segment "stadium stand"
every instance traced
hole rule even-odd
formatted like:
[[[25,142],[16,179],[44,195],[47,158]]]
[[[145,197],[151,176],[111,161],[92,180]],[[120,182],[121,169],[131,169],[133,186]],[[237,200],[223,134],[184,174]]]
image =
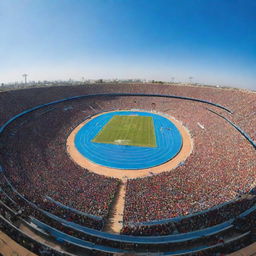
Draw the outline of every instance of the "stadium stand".
[[[255,157],[255,105],[256,93],[236,90],[199,87],[141,84],[105,84],[71,87],[37,88],[0,93],[0,141],[1,229],[16,241],[37,254],[44,252],[55,255],[83,252],[92,255],[110,255],[114,253],[136,253],[151,252],[163,255],[211,255],[216,252],[231,252],[247,245],[255,238],[255,177],[256,168]],[[125,201],[124,224],[121,236],[102,232],[112,204],[120,184],[120,180],[95,174],[78,166],[67,156],[65,140],[70,132],[87,117],[103,111],[115,109],[139,109],[152,110],[152,102],[156,111],[166,113],[181,121],[190,130],[194,143],[194,150],[185,163],[172,170],[150,177],[128,180]],[[37,241],[23,232],[20,228],[21,223],[46,239],[58,244],[63,250],[56,250]],[[77,96],[93,94],[92,96],[79,97],[65,101],[61,99]],[[41,105],[52,101],[60,101],[53,104]],[[246,132],[247,138],[238,133]],[[169,99],[163,95],[173,95]],[[18,114],[33,108],[22,115]]]

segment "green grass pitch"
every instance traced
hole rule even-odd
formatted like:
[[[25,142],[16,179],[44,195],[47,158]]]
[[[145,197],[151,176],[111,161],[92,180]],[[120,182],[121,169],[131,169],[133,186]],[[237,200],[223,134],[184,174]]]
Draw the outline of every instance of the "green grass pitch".
[[[106,143],[120,145],[125,145],[147,147],[157,147],[156,140],[153,118],[149,116],[130,116],[114,115],[111,119],[95,137],[92,141],[98,143]]]

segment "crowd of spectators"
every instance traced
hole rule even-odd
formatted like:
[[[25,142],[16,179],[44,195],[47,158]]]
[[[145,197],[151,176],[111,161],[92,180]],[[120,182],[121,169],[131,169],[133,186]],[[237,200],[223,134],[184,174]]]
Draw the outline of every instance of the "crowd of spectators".
[[[26,198],[41,208],[62,218],[93,228],[102,229],[119,185],[119,180],[95,174],[78,166],[68,157],[65,149],[67,136],[75,126],[84,120],[88,116],[102,110],[139,108],[163,112],[173,116],[184,124],[190,132],[194,145],[193,152],[185,162],[174,170],[168,170],[164,173],[154,176],[138,179],[128,180],[127,185],[125,203],[123,233],[135,235],[162,235],[188,232],[215,225],[237,216],[242,212],[255,204],[255,196],[248,196],[248,192],[255,187],[255,174],[256,170],[255,149],[232,127],[222,119],[208,111],[206,107],[212,108],[232,120],[243,129],[255,140],[256,136],[255,129],[255,94],[237,90],[224,90],[213,88],[189,87],[158,85],[91,85],[87,86],[43,88],[5,92],[0,94],[0,125],[16,114],[28,108],[51,101],[81,94],[113,92],[170,94],[205,99],[225,106],[234,111],[232,115],[225,111],[200,103],[174,99],[130,97],[106,97],[94,98],[63,103],[38,110],[15,121],[6,131],[0,142],[0,159],[3,164],[4,172],[15,188]],[[177,222],[171,221],[163,225],[142,225],[138,223],[192,215],[193,217],[182,218]],[[206,210],[231,200],[235,201],[213,210]],[[71,209],[64,208],[50,200],[49,197]],[[205,210],[206,214],[194,214]],[[39,217],[38,213],[27,211]]]
[[[239,223],[244,220],[237,220],[236,228],[222,232],[220,234],[199,238],[195,240],[189,240],[173,244],[143,245],[120,242],[118,243],[113,241],[91,236],[73,229],[63,225],[59,222],[44,215],[44,214],[22,200],[18,199],[18,195],[14,193],[12,195],[14,200],[18,202],[18,205],[23,207],[21,211],[19,207],[15,208],[20,210],[14,214],[16,216],[10,216],[14,213],[5,207],[0,207],[0,214],[6,219],[8,223],[20,217],[26,217],[26,215],[32,215],[41,221],[63,232],[81,239],[94,243],[121,248],[127,250],[132,249],[130,250],[142,251],[146,249],[161,251],[181,250],[185,251],[194,248],[199,248],[203,245],[207,248],[207,246],[215,246],[211,249],[207,249],[205,253],[204,251],[198,253],[198,255],[206,255],[210,252],[215,253],[217,251],[231,252],[233,248],[240,249],[244,238],[236,238],[241,232],[237,232],[236,230],[241,231],[239,227],[242,227],[244,233],[248,228],[248,224],[245,229],[244,223]],[[24,233],[20,233],[18,229],[11,226],[7,233],[17,241],[17,237],[24,236]],[[61,247],[69,249],[69,252],[72,249],[68,243],[63,243],[57,239],[57,243],[61,242]],[[253,221],[255,220],[255,211],[248,216],[252,221],[252,225],[254,225]],[[8,201],[1,192],[1,201],[8,205]],[[95,251],[95,255],[109,255],[110,254]],[[34,240],[34,248],[32,245],[32,251],[39,246]],[[27,248],[29,248],[25,242],[21,240],[21,244]],[[246,236],[246,242],[249,243],[250,237]],[[45,248],[46,253],[47,252],[52,250],[48,248]],[[73,250],[77,250],[76,246],[72,246]],[[14,228],[16,232],[9,232]],[[234,239],[232,243],[228,242],[228,241]],[[90,255],[94,255],[90,250]],[[15,209],[12,204],[11,208]],[[228,246],[227,248],[226,243],[227,240]]]
[[[250,191],[255,185],[256,162],[254,161],[255,157],[255,149],[235,129],[222,119],[208,111],[203,104],[186,102],[177,105],[178,100],[166,100],[159,105],[159,109],[165,109],[167,113],[181,121],[189,130],[193,139],[194,147],[193,151],[185,163],[174,170],[150,177],[128,180],[125,205],[124,220],[126,224],[132,227],[137,223],[172,218],[191,214],[202,211],[234,199]],[[226,212],[232,214],[232,210]]]
[[[13,227],[6,222],[1,219],[0,220],[0,224],[1,230],[11,237],[18,243],[22,246],[35,253],[39,255],[60,256],[64,256],[69,254],[62,253],[48,247],[48,246],[41,244],[37,241],[27,236],[23,233]],[[15,250],[13,254],[16,254]]]
[[[66,145],[65,142],[71,128],[74,124],[73,120],[67,117],[75,117],[75,110],[71,108],[66,109],[64,105],[57,109],[51,109],[38,111],[30,114],[30,120],[21,118],[10,131],[6,137],[1,154],[4,164],[5,173],[8,177],[15,188],[25,197],[43,209],[57,215],[98,229],[102,229],[105,219],[108,215],[109,209],[119,185],[119,180],[98,175],[90,172],[76,165],[68,156],[65,149]],[[59,203],[72,209],[68,210],[54,202]],[[85,118],[86,113],[79,112],[82,118]],[[48,129],[50,123],[52,128]]]
[[[111,245],[111,241],[101,239],[94,235],[90,236],[73,228],[65,226],[59,221],[46,214],[41,210],[29,202],[25,200],[17,193],[7,184],[2,185],[2,182],[1,185],[5,190],[0,191],[0,213],[8,222],[13,223],[13,226],[16,226],[16,230],[17,232],[20,224],[25,222],[29,227],[33,217],[34,218],[45,224],[49,225],[53,228],[65,233],[69,235],[92,243],[96,243],[106,245],[108,246]],[[66,247],[71,245],[65,242],[64,244],[60,237],[52,236],[49,232],[47,239],[58,244],[62,247]],[[111,254],[106,253],[97,251],[96,255],[102,255],[106,256]],[[84,250],[85,248],[81,247],[78,244],[74,250],[80,249]],[[30,229],[34,230],[32,229],[36,226],[31,224]],[[94,255],[92,251],[90,251],[90,255]],[[50,231],[46,230],[43,232],[47,233]],[[88,254],[90,249],[88,247]],[[9,195],[5,194],[6,191]],[[14,236],[14,241],[15,240],[15,234]]]
[[[206,245],[211,246],[218,246],[215,248],[209,250],[215,252],[217,247],[218,250],[223,249],[229,253],[233,246],[239,246],[241,239],[236,240],[236,237],[239,237],[240,234],[239,225],[235,228],[231,230],[227,230],[215,235],[212,235],[180,242],[176,242],[175,244],[170,243],[162,244],[143,244],[129,243],[122,241],[118,242],[107,239],[100,238],[95,235],[89,235],[79,231],[66,226],[59,222],[51,218],[32,206],[28,204],[16,194],[14,192],[12,195],[13,199],[17,202],[17,206],[22,206],[22,211],[17,207],[11,207],[14,211],[18,209],[20,210],[15,213],[7,208],[3,205],[0,209],[1,215],[5,217],[9,222],[16,222],[21,217],[26,218],[26,216],[31,215],[35,216],[39,220],[55,228],[72,236],[94,243],[107,246],[114,247],[127,250],[134,250],[143,252],[144,250],[156,251],[189,250],[195,248],[200,248],[203,244],[207,249]],[[224,242],[230,240],[230,238],[234,238],[234,242],[225,249]],[[4,195],[0,192],[1,197],[1,201],[8,205],[9,200],[5,200]],[[61,242],[61,247],[68,247],[68,243],[63,244],[58,237],[56,242]],[[255,211],[248,218],[255,216]],[[243,228],[242,233],[249,229],[247,228]],[[101,252],[96,252],[96,255],[101,255]],[[75,251],[77,246],[73,246]],[[12,216],[13,212],[16,215]],[[106,255],[104,252],[102,255]],[[248,236],[247,241],[248,243]]]
[[[122,230],[122,234],[132,235],[137,236],[167,235],[181,233],[185,233],[193,231],[198,230],[220,224],[226,221],[234,219],[240,214],[251,207],[256,203],[256,197],[253,195],[245,195],[240,198],[231,202],[225,204],[194,215],[190,215],[176,219],[167,220],[162,223],[153,222],[149,224],[137,223],[124,225]]]
[[[16,225],[12,224],[12,221],[19,218],[16,216],[20,216],[20,214],[16,214],[12,216],[13,214],[0,205],[0,215],[1,213],[0,221],[0,225],[1,231],[10,237],[16,242],[30,251],[38,255],[58,256],[62,256],[75,255],[72,253],[67,253],[73,250],[72,252],[77,251],[78,247],[67,242],[64,242],[55,238],[51,238],[51,246],[53,241],[59,245],[57,247],[50,247],[48,243],[43,243],[42,241],[38,241],[32,236],[27,234],[17,227]],[[79,248],[82,253],[86,255],[105,256],[110,256],[113,254],[97,250],[87,248]],[[13,251],[13,255],[17,252]],[[53,224],[54,227],[54,223]]]

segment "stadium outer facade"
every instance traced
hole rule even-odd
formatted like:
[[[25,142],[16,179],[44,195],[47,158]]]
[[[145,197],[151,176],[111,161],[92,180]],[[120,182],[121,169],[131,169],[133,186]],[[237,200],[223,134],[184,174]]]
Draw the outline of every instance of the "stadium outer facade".
[[[255,153],[255,114],[255,93],[229,89],[229,90],[209,88],[142,84],[144,85],[99,85],[75,87],[63,87],[32,89],[1,93],[1,111],[3,118],[1,122],[1,201],[1,226],[5,232],[15,240],[34,252],[39,253],[43,250],[53,250],[56,255],[61,253],[38,242],[34,238],[26,234],[25,230],[29,229],[41,236],[46,240],[51,240],[67,252],[84,253],[98,255],[107,255],[113,253],[125,253],[136,254],[150,252],[160,255],[181,255],[188,254],[211,255],[216,252],[231,252],[244,246],[254,241],[255,205],[254,191]],[[169,112],[172,105],[173,115],[179,120],[185,121],[196,140],[201,143],[199,134],[208,129],[212,131],[206,120],[195,119],[205,115],[214,120],[216,125],[223,125],[222,129],[215,128],[219,134],[225,127],[232,139],[238,139],[234,142],[239,148],[239,154],[227,152],[227,157],[242,154],[244,161],[240,158],[236,166],[231,167],[241,180],[239,184],[231,184],[240,189],[236,195],[224,195],[228,198],[234,196],[233,201],[211,207],[209,199],[209,207],[202,211],[198,211],[194,214],[179,218],[163,218],[149,219],[139,212],[136,216],[131,216],[129,208],[136,210],[131,203],[128,186],[124,221],[125,233],[132,236],[108,234],[98,230],[103,230],[113,203],[113,199],[108,202],[108,208],[104,214],[94,215],[92,211],[84,212],[62,204],[53,205],[57,201],[46,202],[47,196],[44,186],[48,186],[50,181],[41,176],[42,195],[30,194],[26,189],[37,184],[38,180],[29,172],[25,168],[45,167],[45,172],[50,171],[46,163],[42,161],[43,165],[34,165],[35,159],[29,159],[27,148],[31,147],[40,160],[46,160],[41,158],[40,153],[46,154],[40,148],[45,146],[58,156],[58,145],[49,143],[56,138],[51,136],[45,130],[51,131],[51,123],[47,123],[46,128],[35,123],[45,118],[49,121],[53,112],[58,111],[59,118],[65,118],[63,113],[70,111],[74,114],[75,109],[80,109],[85,103],[92,112],[88,111],[85,115],[106,110],[117,109],[123,104],[129,109],[136,108]],[[38,139],[39,145],[30,144],[25,129],[33,129],[32,139],[36,140],[41,132],[50,137],[44,144],[44,140]],[[113,189],[109,194],[111,199],[118,188],[118,180],[107,180]],[[193,160],[199,157],[192,154],[184,168],[195,167]],[[71,123],[81,122],[82,112],[79,119],[70,121],[64,131],[72,131]],[[180,113],[185,110],[190,118],[194,115],[193,125]],[[223,162],[223,170],[227,163],[219,155],[223,151],[219,149],[216,153],[219,161]],[[15,151],[13,146],[18,140],[22,147]],[[57,184],[51,183],[53,188],[52,192],[59,192]],[[226,150],[236,151],[228,147],[234,145],[228,140],[224,141],[228,143]],[[213,163],[209,158],[208,166],[214,171]],[[155,178],[146,178],[145,184],[151,184],[151,179],[159,179]],[[88,179],[92,179],[89,169],[86,173]],[[138,186],[132,182],[128,185],[132,188]],[[18,115],[27,108],[31,110]],[[243,170],[246,179],[238,170]],[[165,180],[160,175],[160,180],[165,184]],[[183,108],[177,107],[177,103],[181,103]],[[152,204],[156,205],[158,201],[152,200]],[[25,183],[25,191],[20,189]],[[208,134],[214,137],[218,138],[216,134]],[[61,98],[70,98],[64,102]],[[68,194],[62,197],[68,200]],[[51,104],[43,105],[52,101],[56,101]],[[141,220],[136,223],[133,218]],[[91,196],[95,199],[94,190]],[[164,211],[163,216],[169,217]],[[67,125],[61,120],[61,125]],[[176,105],[177,113],[173,110]],[[214,214],[219,215],[215,220]],[[69,99],[75,95],[79,97]],[[162,192],[157,190],[161,197]],[[164,233],[159,235],[159,230]]]

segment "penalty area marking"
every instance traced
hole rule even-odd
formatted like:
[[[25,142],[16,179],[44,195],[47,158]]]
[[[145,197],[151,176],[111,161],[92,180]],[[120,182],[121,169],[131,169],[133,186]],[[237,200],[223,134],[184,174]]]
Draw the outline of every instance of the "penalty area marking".
[[[180,133],[182,137],[182,147],[179,153],[175,157],[168,161],[160,165],[154,167],[143,169],[132,170],[126,169],[118,169],[107,167],[94,163],[82,155],[77,149],[75,145],[75,137],[78,132],[85,124],[98,116],[103,114],[117,111],[109,111],[95,115],[83,122],[79,125],[72,131],[67,139],[66,147],[68,154],[75,163],[82,167],[87,169],[92,172],[102,175],[122,179],[120,180],[126,181],[127,179],[140,178],[150,176],[164,172],[175,168],[182,162],[184,162],[191,153],[193,148],[193,142],[191,137],[187,129],[178,121],[176,119],[165,114],[156,113],[170,120],[176,126]],[[145,110],[141,110],[141,112],[145,112]]]

